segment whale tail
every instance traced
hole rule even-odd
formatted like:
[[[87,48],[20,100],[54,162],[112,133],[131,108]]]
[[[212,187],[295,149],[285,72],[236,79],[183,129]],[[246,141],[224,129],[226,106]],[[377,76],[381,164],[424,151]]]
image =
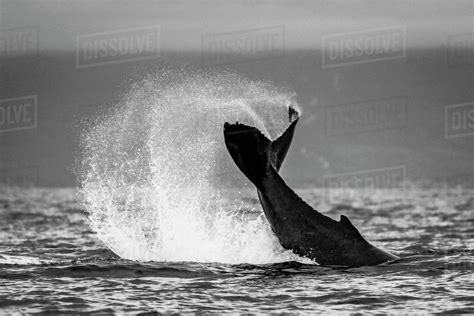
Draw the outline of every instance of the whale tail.
[[[270,168],[274,168],[278,172],[287,153],[293,137],[295,127],[298,120],[298,113],[290,106],[289,113],[290,125],[282,135],[272,142],[256,128],[242,124],[236,123],[234,124],[224,123],[224,136],[226,146],[232,158],[238,167],[252,183],[259,187],[263,178],[267,175]]]

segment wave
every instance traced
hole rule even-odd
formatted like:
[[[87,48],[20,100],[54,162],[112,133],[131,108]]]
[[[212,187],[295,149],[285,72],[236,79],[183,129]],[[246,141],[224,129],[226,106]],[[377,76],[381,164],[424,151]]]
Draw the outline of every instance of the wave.
[[[222,132],[224,121],[237,121],[258,127],[270,138],[278,137],[288,125],[288,106],[295,106],[294,93],[282,90],[269,83],[253,81],[230,72],[210,73],[164,70],[132,86],[121,102],[110,112],[99,115],[84,133],[82,144],[83,153],[79,175],[81,179],[85,207],[90,214],[92,227],[102,241],[120,257],[135,260],[219,262],[236,263],[246,262],[259,263],[299,260],[297,256],[283,249],[273,235],[259,205],[253,204],[255,198],[245,201],[243,192],[251,188],[232,161],[225,148]],[[233,195],[228,193],[235,187]]]

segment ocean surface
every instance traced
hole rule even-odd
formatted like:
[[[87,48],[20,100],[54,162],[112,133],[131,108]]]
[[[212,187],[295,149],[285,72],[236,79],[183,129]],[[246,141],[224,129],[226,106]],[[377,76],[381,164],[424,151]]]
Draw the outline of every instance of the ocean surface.
[[[309,187],[297,191],[305,200],[330,217],[338,219],[340,214],[347,215],[364,236],[375,244],[400,256],[400,260],[378,266],[347,269],[320,266],[303,258],[288,261],[269,258],[267,262],[260,257],[254,262],[238,262],[242,256],[225,258],[230,254],[222,255],[222,262],[209,262],[190,253],[187,257],[199,260],[133,260],[121,258],[109,249],[92,229],[88,212],[82,205],[77,189],[3,188],[0,193],[0,313],[101,312],[135,313],[140,312],[212,312],[265,313],[269,312],[380,313],[474,313],[474,284],[473,271],[474,249],[474,191],[457,187],[429,189],[409,188],[404,191],[339,194],[329,196],[325,190]],[[231,213],[237,223],[261,215],[258,203],[253,194]],[[266,246],[252,247],[252,238],[248,238],[243,246],[261,253]],[[187,258],[183,253],[179,258]]]

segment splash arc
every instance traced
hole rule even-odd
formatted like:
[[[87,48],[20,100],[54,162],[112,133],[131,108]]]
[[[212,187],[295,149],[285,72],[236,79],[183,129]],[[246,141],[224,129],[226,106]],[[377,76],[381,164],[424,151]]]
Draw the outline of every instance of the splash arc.
[[[272,230],[283,247],[291,250],[296,254],[310,258],[322,265],[352,267],[376,265],[399,258],[398,257],[374,246],[363,237],[357,229],[346,216],[341,215],[339,222],[315,210],[298,196],[285,182],[278,172],[287,153],[293,137],[295,128],[299,118],[298,112],[289,106],[289,117],[290,125],[282,135],[273,141],[269,139],[256,128],[238,122],[234,124],[224,123],[224,137],[226,146],[232,158],[238,167],[243,173],[257,188],[259,199]]]

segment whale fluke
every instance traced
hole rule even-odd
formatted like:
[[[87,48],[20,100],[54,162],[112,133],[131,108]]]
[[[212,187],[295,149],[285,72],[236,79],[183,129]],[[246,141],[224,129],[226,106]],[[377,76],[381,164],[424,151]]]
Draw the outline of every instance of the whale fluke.
[[[243,172],[246,177],[256,185],[264,176],[271,163],[271,141],[262,134],[257,128],[238,123],[233,124],[225,123],[224,126],[224,131],[226,138],[233,140],[226,143],[228,150],[239,169]]]
[[[341,215],[340,221],[333,220],[315,210],[305,202],[290,188],[286,184],[278,173],[292,140],[298,119],[297,111],[290,107],[289,112],[290,126],[281,136],[272,142],[256,128],[242,124],[224,124],[224,135],[226,147],[237,166],[256,187],[261,204],[272,229],[282,246],[298,254],[315,260],[322,265],[332,265],[352,267],[368,265],[375,265],[399,258],[376,247],[368,242],[346,216]]]
[[[285,157],[291,144],[292,139],[294,134],[294,132],[298,119],[292,122],[286,131],[279,137],[271,143],[272,155],[272,163],[276,170],[279,171]]]

